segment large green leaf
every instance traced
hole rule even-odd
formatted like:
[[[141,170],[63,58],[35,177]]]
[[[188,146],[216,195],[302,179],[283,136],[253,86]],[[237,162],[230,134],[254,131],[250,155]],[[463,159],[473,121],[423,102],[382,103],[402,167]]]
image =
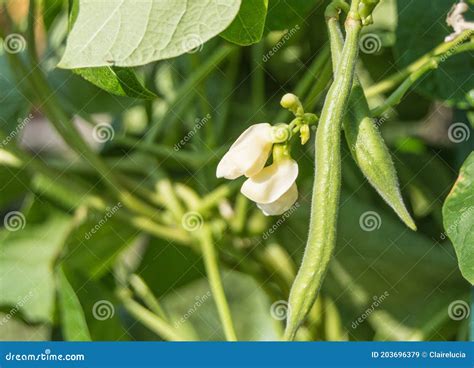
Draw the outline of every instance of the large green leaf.
[[[268,4],[268,0],[242,0],[242,4],[239,12],[234,20],[231,24],[225,31],[221,33],[222,37],[231,42],[244,46],[250,45],[259,42],[262,37],[267,13]]]
[[[229,0],[225,1],[215,0],[206,1],[194,0],[144,0],[140,1],[128,0],[109,0],[105,1],[87,0],[80,0],[78,15],[68,39],[65,53],[58,66],[64,68],[75,68],[105,66],[133,66],[146,64],[157,60],[175,57],[198,47],[224,30],[232,22],[240,7],[241,0]]]
[[[447,234],[453,243],[457,256],[460,269],[464,277],[472,284],[474,284],[474,153],[471,153],[461,168],[459,176],[454,186],[446,199],[443,208],[443,217],[445,229]]]
[[[13,231],[3,230],[0,234],[0,305],[10,307],[21,313],[26,320],[33,322],[51,322],[53,317],[55,294],[55,281],[53,271],[53,264],[64,243],[65,238],[71,227],[71,217],[52,210],[48,211],[39,212],[26,216],[20,213],[15,213],[15,222],[11,222]]]
[[[394,48],[397,62],[400,67],[404,67],[430,51],[443,42],[446,36],[453,32],[446,24],[445,19],[454,2],[450,0],[439,0],[435,1],[427,0],[414,1],[410,0],[398,0],[398,17],[397,40]],[[420,92],[432,98],[440,99],[452,104],[465,107],[473,103],[469,95],[474,89],[474,56],[472,51],[450,57],[439,65],[438,69],[429,73],[417,87]]]
[[[110,93],[120,96],[125,96],[143,99],[153,99],[157,97],[157,95],[143,86],[132,69],[128,68],[114,67],[110,67],[91,68],[83,68],[75,69],[74,72],[80,75],[88,81]]]
[[[63,332],[64,339],[68,341],[90,341],[91,339],[81,304],[75,292],[61,267],[58,267],[57,274],[59,301],[59,308],[61,320],[61,328]]]

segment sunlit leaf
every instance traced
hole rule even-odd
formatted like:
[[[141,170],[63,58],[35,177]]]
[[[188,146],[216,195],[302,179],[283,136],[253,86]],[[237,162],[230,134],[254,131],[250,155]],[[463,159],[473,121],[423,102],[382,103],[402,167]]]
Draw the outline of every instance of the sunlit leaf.
[[[126,96],[134,98],[147,99],[153,99],[157,97],[157,95],[143,86],[132,69],[119,67],[100,67],[98,68],[85,68],[75,69],[74,72],[80,75],[86,80],[110,93],[120,96]]]
[[[268,0],[242,0],[242,4],[239,12],[234,20],[231,24],[225,31],[221,33],[222,37],[229,41],[240,45],[245,46],[259,42],[263,34],[268,5]]]
[[[445,229],[447,234],[453,243],[458,260],[459,266],[464,277],[472,284],[474,284],[474,252],[473,248],[474,242],[474,153],[471,153],[463,165],[461,169],[457,180],[446,200],[443,207],[443,217]]]
[[[141,1],[125,0],[109,0],[105,1],[87,0],[79,0],[79,13],[69,36],[65,52],[59,66],[63,68],[75,68],[105,66],[133,66],[146,64],[158,60],[174,57],[195,49],[224,30],[232,22],[240,7],[240,0],[213,0],[209,1],[187,0],[145,0]]]
[[[91,340],[88,328],[85,319],[81,304],[76,294],[61,267],[59,267],[57,271],[57,275],[59,302],[59,311],[61,319],[61,327],[65,340],[70,341],[89,341]]]

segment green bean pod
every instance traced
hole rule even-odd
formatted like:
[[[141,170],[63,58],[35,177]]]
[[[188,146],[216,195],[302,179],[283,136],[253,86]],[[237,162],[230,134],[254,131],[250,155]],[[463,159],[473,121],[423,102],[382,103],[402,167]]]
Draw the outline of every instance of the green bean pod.
[[[358,51],[358,44],[361,26],[361,22],[356,13],[352,12],[346,21],[347,38],[343,48],[341,60],[334,80],[326,96],[315,138],[315,178],[313,187],[312,204],[308,239],[302,262],[290,292],[288,308],[287,323],[284,336],[284,340],[293,340],[300,325],[310,310],[320,288],[328,267],[335,245],[336,239],[337,219],[340,195],[341,181],[341,168],[340,133],[350,94]],[[358,1],[354,1],[353,5],[358,5]]]
[[[412,230],[416,230],[416,226],[404,203],[399,186],[397,174],[389,151],[376,125],[370,115],[370,110],[362,87],[356,76],[349,101],[349,111],[343,123],[345,138],[355,161],[369,182],[406,225]],[[338,65],[343,44],[341,31],[337,17],[329,17],[327,23],[330,37],[333,65]]]

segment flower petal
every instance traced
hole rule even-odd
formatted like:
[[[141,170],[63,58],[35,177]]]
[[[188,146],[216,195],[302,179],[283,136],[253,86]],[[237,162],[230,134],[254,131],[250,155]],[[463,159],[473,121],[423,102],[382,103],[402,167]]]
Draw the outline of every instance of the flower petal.
[[[275,201],[267,204],[257,203],[258,208],[260,208],[264,214],[264,215],[269,216],[280,215],[284,213],[291,208],[296,201],[298,197],[298,192],[296,183],[292,183],[294,184],[288,189],[288,191]]]
[[[250,176],[255,174],[262,170],[270,154],[272,146],[271,133],[271,125],[267,123],[262,123],[253,125],[244,131],[223,157],[219,163],[215,174],[219,178],[223,177],[227,179],[234,179],[242,175]]]
[[[258,203],[263,204],[274,202],[286,192],[294,183],[298,175],[298,165],[292,158],[274,163],[260,171],[257,175],[251,177],[245,181],[241,189],[241,192],[250,199]]]

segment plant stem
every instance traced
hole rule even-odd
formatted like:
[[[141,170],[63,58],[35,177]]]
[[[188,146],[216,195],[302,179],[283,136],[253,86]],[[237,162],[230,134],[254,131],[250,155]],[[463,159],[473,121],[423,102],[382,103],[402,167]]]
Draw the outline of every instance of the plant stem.
[[[388,97],[384,103],[371,111],[371,116],[375,117],[383,115],[387,110],[400,103],[400,102],[405,94],[416,81],[429,71],[435,69],[439,64],[433,59],[431,59],[427,62],[416,71],[407,77],[392,94]]]
[[[209,160],[215,159],[214,155],[203,155],[199,153],[187,152],[183,150],[176,150],[170,147],[157,144],[140,141],[133,138],[123,136],[114,138],[114,143],[120,146],[135,149],[155,155],[160,158],[178,163],[191,168],[200,167]]]
[[[432,57],[444,54],[449,57],[460,52],[456,49],[464,45],[459,44],[474,34],[474,31],[470,30],[466,30],[453,40],[449,42],[445,42],[439,45],[432,50],[415,61],[402,70],[392,75],[380,82],[366,89],[367,98],[386,92],[394,88],[404,80],[411,74],[417,71],[425,65]]]
[[[194,91],[197,85],[203,81],[212,71],[219,64],[236,49],[234,47],[226,45],[220,48],[203,63],[179,89],[174,99],[171,103],[163,117],[152,126],[146,136],[145,141],[148,143],[154,142],[160,132],[164,129],[165,125],[169,127],[170,123],[179,112],[186,108],[192,100],[192,95],[191,91]]]
[[[225,294],[218,266],[218,259],[212,237],[211,231],[207,224],[203,224],[202,228],[200,231],[200,243],[205,265],[211,288],[226,338],[229,341],[237,341],[237,339],[228,303]]]
[[[326,97],[316,135],[315,142],[316,149],[315,160],[315,179],[313,189],[311,215],[308,239],[302,263],[292,286],[289,298],[288,318],[284,336],[284,340],[293,340],[300,325],[310,310],[324,279],[335,245],[341,182],[341,170],[340,133],[345,112],[347,107],[353,80],[358,51],[358,44],[361,27],[361,22],[357,12],[359,1],[355,0],[351,4],[351,9],[346,20],[346,38],[341,57],[341,61],[336,69],[335,78]]]
[[[265,74],[263,66],[261,65],[263,54],[264,49],[264,44],[265,43],[261,42],[256,44],[251,47],[252,55],[252,66],[253,72],[251,73],[252,99],[254,115],[255,118],[258,122],[264,114],[265,98]]]
[[[295,96],[304,96],[308,93],[308,95],[304,104],[306,110],[311,111],[315,105],[315,101],[319,100],[319,96],[330,80],[330,74],[325,72],[329,59],[329,47],[324,46],[319,52],[305,72],[302,78],[295,87],[294,92]],[[283,122],[290,118],[290,112],[285,109],[281,109],[274,120],[277,122]],[[321,83],[314,83],[314,78]],[[312,84],[313,86],[309,93],[307,92],[311,87]]]
[[[135,274],[132,274],[129,281],[131,286],[132,286],[133,290],[138,296],[146,305],[151,311],[164,320],[168,319],[163,309],[158,301],[142,278]]]
[[[318,78],[309,92],[306,98],[303,103],[305,110],[309,111],[313,111],[316,107],[332,78],[332,70],[331,63],[329,57],[328,57],[321,70],[318,74]]]
[[[147,309],[135,301],[131,298],[127,296],[119,296],[123,303],[126,310],[137,320],[161,337],[166,340],[171,341],[185,341],[189,339],[177,332],[177,330],[164,320]]]

